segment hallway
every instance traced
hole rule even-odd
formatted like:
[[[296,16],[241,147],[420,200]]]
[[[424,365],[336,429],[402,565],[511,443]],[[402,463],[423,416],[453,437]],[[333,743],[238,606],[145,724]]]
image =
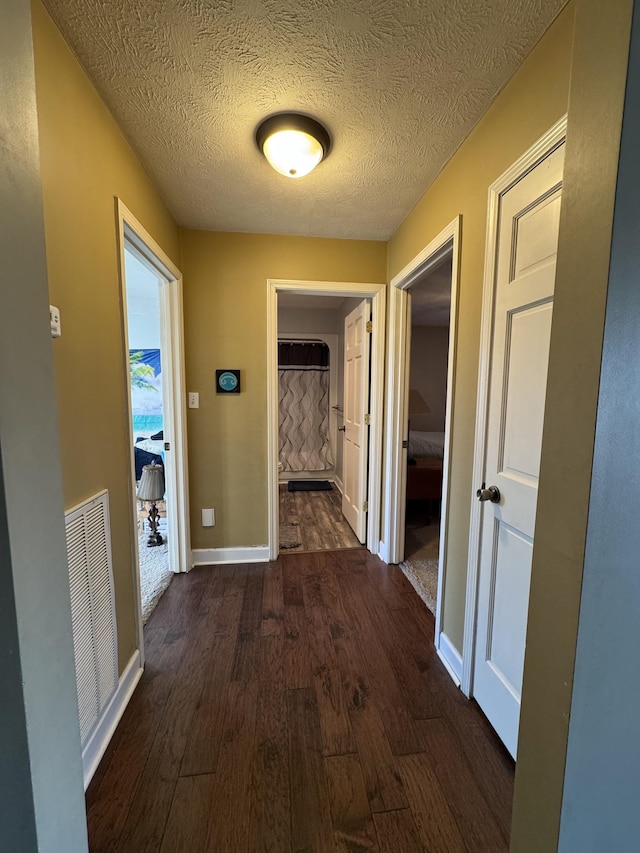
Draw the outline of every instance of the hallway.
[[[508,850],[514,764],[475,705],[467,701],[452,682],[433,650],[433,619],[398,568],[359,550],[282,556],[270,564],[197,568],[187,575],[177,575],[145,628],[147,663],[143,677],[86,795],[91,852],[221,851],[386,851],[392,853]]]

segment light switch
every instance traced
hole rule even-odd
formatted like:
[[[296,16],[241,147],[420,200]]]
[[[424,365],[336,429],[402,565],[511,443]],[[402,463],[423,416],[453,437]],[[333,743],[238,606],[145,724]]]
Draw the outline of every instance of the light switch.
[[[188,407],[194,409],[199,408],[199,392],[188,392]]]
[[[204,508],[201,510],[202,522],[202,527],[211,527],[215,526],[215,510],[212,508]]]
[[[51,335],[53,338],[57,338],[61,337],[61,331],[60,310],[56,306],[50,305],[50,319]]]

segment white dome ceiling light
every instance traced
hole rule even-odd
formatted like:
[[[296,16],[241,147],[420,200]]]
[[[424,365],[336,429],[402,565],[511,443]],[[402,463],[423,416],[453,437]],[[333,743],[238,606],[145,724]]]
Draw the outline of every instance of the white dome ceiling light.
[[[286,177],[299,178],[309,174],[329,153],[331,146],[330,136],[325,127],[316,120],[308,116],[294,113],[281,113],[267,118],[257,127],[255,136],[258,147],[275,170]]]

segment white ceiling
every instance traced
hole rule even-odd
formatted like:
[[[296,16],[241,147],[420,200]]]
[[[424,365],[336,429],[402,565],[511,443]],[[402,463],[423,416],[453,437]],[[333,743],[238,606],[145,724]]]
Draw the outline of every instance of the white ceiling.
[[[180,225],[197,229],[274,233],[383,240],[389,238],[484,112],[567,0],[143,0],[45,0],[50,12],[107,103]],[[265,116],[283,110],[306,111],[325,123],[334,141],[331,155],[309,177],[293,180],[275,174],[258,151],[254,141],[255,127]]]

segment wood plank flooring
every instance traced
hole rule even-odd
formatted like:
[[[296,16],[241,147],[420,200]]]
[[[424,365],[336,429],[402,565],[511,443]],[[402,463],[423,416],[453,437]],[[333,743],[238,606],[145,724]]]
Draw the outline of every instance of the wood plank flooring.
[[[86,794],[91,853],[160,851],[164,853],[211,851],[218,853],[368,851],[391,853],[470,851],[489,853],[508,850],[514,764],[475,704],[466,700],[448,676],[433,649],[434,620],[397,567],[385,565],[363,549],[282,556],[271,564],[198,568],[175,577],[145,628],[147,663],[145,673]]]
[[[280,544],[290,541],[284,537],[295,533],[294,539],[300,543],[295,547],[280,548],[282,553],[288,553],[351,548],[360,548],[361,544],[342,514],[341,505],[341,495],[335,486],[329,491],[307,492],[289,492],[286,484],[280,484],[279,491]]]

